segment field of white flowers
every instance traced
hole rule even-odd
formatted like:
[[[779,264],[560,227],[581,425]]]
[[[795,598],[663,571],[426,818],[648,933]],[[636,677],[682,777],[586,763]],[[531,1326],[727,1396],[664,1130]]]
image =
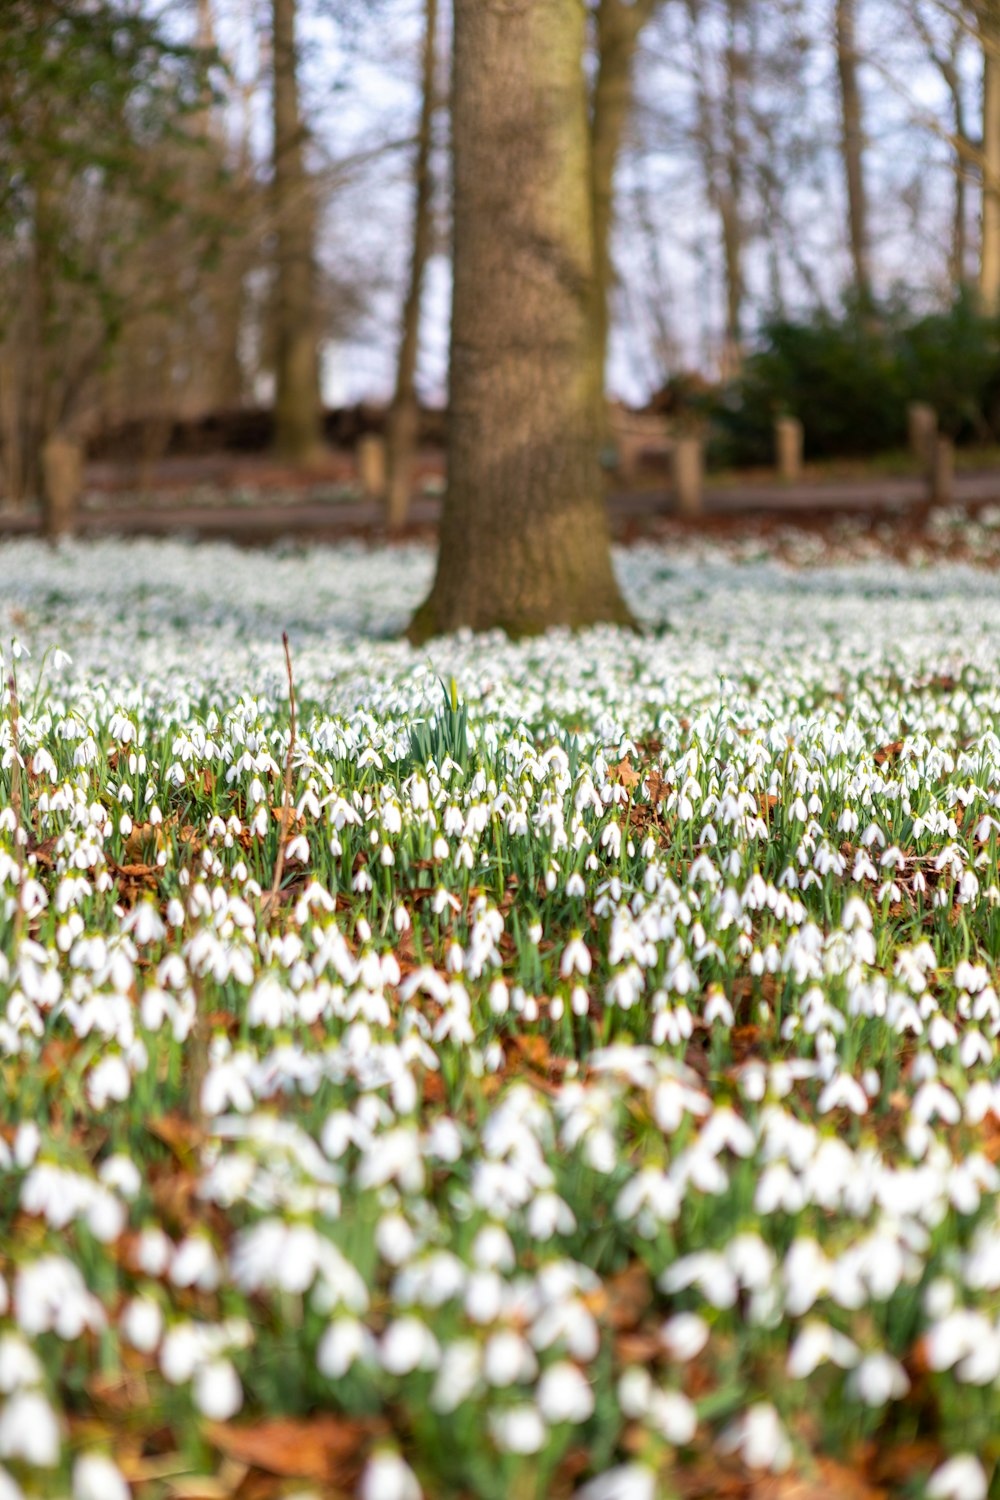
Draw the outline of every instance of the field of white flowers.
[[[1000,577],[974,563],[993,533],[969,524],[963,562],[900,567],[853,533],[829,564],[803,539],[795,568],[754,544],[621,552],[619,572],[644,632],[448,640],[417,653],[395,638],[428,585],[433,559],[423,548],[259,553],[154,542],[0,546],[0,1500],[210,1500],[359,1495],[365,1500],[651,1500],[658,1496],[904,1496],[969,1500],[1000,1494],[1000,996]],[[282,633],[288,631],[295,697],[293,725]]]

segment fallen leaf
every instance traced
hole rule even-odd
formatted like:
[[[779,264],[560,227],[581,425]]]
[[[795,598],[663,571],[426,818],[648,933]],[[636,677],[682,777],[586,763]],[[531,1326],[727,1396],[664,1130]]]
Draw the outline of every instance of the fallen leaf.
[[[207,1422],[203,1428],[207,1440],[228,1458],[283,1476],[333,1482],[355,1461],[359,1464],[372,1438],[385,1430],[385,1424],[376,1419],[358,1419],[326,1414],[306,1420],[287,1418],[260,1421],[249,1427]]]
[[[641,781],[641,774],[631,766],[630,757],[626,756],[617,764],[609,768],[609,777],[617,780],[629,791]]]

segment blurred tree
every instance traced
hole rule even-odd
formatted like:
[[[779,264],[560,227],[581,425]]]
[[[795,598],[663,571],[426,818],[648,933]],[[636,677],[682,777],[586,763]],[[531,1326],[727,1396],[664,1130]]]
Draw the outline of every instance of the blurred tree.
[[[859,77],[859,59],[857,35],[857,0],[835,0],[835,32],[841,115],[841,135],[844,171],[847,191],[849,233],[855,294],[860,307],[865,308],[871,306],[872,294],[868,220],[868,201],[865,174],[865,138]]]
[[[615,279],[612,252],[615,176],[633,103],[633,65],[640,34],[661,0],[598,0],[595,13],[597,62],[591,110],[593,215],[594,219],[596,295],[595,306],[595,337],[602,373],[606,365],[611,312],[610,301]]]
[[[394,396],[388,416],[387,519],[390,530],[399,530],[406,522],[413,485],[413,462],[419,426],[419,413],[415,381],[419,343],[421,304],[426,268],[433,246],[433,201],[434,183],[431,165],[436,97],[438,0],[424,0],[425,19],[421,69],[421,106],[414,163],[414,202],[411,257],[408,282],[402,313]]]
[[[85,7],[70,0],[8,0],[0,9],[0,249],[5,266],[5,294],[0,305],[4,462],[7,487],[15,493],[42,489],[46,527],[50,532],[72,523],[72,515],[55,515],[40,459],[48,444],[77,437],[89,381],[119,339],[124,325],[129,258],[181,208],[178,170],[186,123],[204,101],[209,56],[171,39],[156,18],[113,0],[94,0]]]
[[[1000,312],[1000,3],[996,0],[974,0],[974,10],[982,52],[983,66],[982,111],[982,197],[979,288],[983,307],[988,313]]]
[[[275,392],[275,447],[282,456],[300,462],[311,460],[321,445],[322,411],[319,382],[315,248],[316,209],[314,191],[305,159],[306,129],[300,113],[296,32],[296,0],[272,0],[273,98],[273,186],[276,247],[274,274]]]
[[[580,626],[596,621],[629,619],[613,573],[597,446],[602,383],[594,337],[595,269],[588,100],[584,73],[585,13],[578,0],[534,0],[528,5],[502,0],[455,0],[452,101],[454,155],[453,270],[448,474],[437,571],[431,593],[411,623],[412,640],[464,627],[504,629],[517,636],[554,624]]]

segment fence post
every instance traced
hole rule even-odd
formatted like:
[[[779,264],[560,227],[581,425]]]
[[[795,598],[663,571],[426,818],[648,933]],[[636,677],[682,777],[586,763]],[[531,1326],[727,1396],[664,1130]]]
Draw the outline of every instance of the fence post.
[[[803,425],[797,418],[786,416],[777,419],[775,423],[775,446],[778,475],[781,479],[788,482],[797,482],[801,479],[804,437]]]
[[[703,495],[703,444],[700,437],[692,435],[676,437],[673,454],[673,481],[678,511],[683,515],[693,516],[701,514]]]
[[[955,464],[954,445],[951,439],[938,435],[935,444],[930,479],[930,498],[932,504],[941,506],[952,505],[955,497]]]
[[[930,405],[920,402],[911,402],[907,408],[907,421],[909,446],[912,453],[928,471],[932,469],[935,459],[938,430],[937,414]]]
[[[366,433],[359,438],[356,447],[356,459],[358,482],[365,498],[379,500],[385,495],[387,482],[386,444],[383,438],[378,434]]]

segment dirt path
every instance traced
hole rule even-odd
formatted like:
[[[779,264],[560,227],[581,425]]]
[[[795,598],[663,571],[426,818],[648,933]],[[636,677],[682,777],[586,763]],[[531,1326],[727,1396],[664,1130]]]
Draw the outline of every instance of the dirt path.
[[[261,545],[285,539],[319,542],[357,536],[377,538],[384,534],[382,507],[374,501],[315,497],[317,487],[333,482],[334,473],[310,476],[309,487],[288,471],[238,460],[212,465],[199,460],[197,466],[174,462],[168,485],[163,477],[141,504],[126,491],[116,500],[114,489],[91,495],[81,515],[80,535],[179,535],[210,539],[229,539],[243,545]],[[920,525],[929,509],[925,483],[918,478],[887,477],[878,479],[823,481],[788,486],[754,479],[706,486],[703,515],[689,519],[678,516],[671,493],[664,488],[611,494],[608,503],[613,532],[620,538],[654,535],[668,521],[671,529],[716,531],[719,522],[770,518],[812,527],[822,526],[839,516],[908,517]],[[1000,472],[962,473],[955,480],[955,504],[967,508],[1000,503]],[[413,502],[409,534],[423,534],[435,530],[440,517],[441,500],[424,495]],[[40,529],[38,513],[0,513],[0,535],[32,535]],[[191,483],[220,487],[214,504],[201,499]],[[230,487],[243,490],[240,502],[225,503],[225,491]],[[251,471],[255,482],[250,493],[246,488]],[[187,488],[178,492],[182,471]],[[101,479],[100,473],[90,473],[87,480]]]

